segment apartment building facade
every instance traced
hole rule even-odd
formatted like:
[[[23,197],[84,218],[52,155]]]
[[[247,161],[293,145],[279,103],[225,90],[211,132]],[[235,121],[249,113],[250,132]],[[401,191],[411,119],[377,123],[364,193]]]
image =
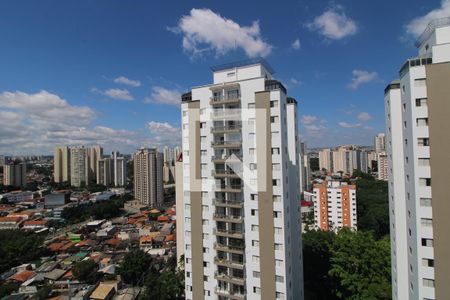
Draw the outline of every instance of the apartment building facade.
[[[213,84],[194,88],[182,96],[183,176],[184,241],[186,290],[186,299],[303,299],[303,290],[300,217],[299,210],[299,161],[297,135],[297,104],[295,99],[287,97],[287,91],[281,83],[272,79],[273,72],[265,61],[259,59],[229,64],[213,68]]]
[[[164,201],[163,170],[163,154],[158,152],[156,149],[142,148],[135,153],[133,157],[134,171],[134,187],[135,199],[139,200],[144,205],[148,205],[152,207],[161,207]]]
[[[374,149],[376,153],[386,152],[386,137],[385,133],[378,133],[374,138]]]
[[[60,146],[62,147],[56,147],[54,151],[54,179],[55,183],[70,182],[70,151],[69,147],[65,146]]]
[[[26,163],[12,163],[8,164],[5,164],[3,168],[4,168],[3,175],[4,173],[4,185],[14,186],[16,187],[23,186],[27,184],[26,176],[27,168]]]
[[[356,186],[347,184],[348,183],[337,181],[328,181],[321,184],[314,185],[313,192],[314,214],[314,225],[315,229],[327,231],[329,230],[336,231],[345,227],[357,230],[357,225]]]
[[[389,190],[391,233],[393,299],[446,299],[450,293],[450,239],[448,235],[450,207],[448,197],[450,159],[448,155],[450,124],[448,120],[450,109],[448,98],[450,94],[450,18],[443,18],[431,22],[416,43],[419,51],[418,56],[407,60],[400,70],[400,81],[389,84],[385,91],[387,143],[389,166]]]
[[[70,147],[70,182],[72,186],[79,187],[83,185],[87,185],[89,182],[89,177],[88,154],[88,149],[83,146]]]

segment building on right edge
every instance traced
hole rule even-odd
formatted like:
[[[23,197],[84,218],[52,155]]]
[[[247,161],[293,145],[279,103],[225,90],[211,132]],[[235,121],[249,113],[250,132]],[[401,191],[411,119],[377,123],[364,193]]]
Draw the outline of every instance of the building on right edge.
[[[431,22],[419,38],[416,44],[419,50],[418,56],[407,60],[400,71],[400,81],[389,84],[385,90],[385,98],[387,133],[387,148],[389,163],[389,197],[391,228],[392,274],[393,299],[447,299],[450,294],[450,236],[448,235],[450,206],[448,195],[450,160],[448,153],[450,146],[450,123],[448,119],[450,112],[450,18],[443,18]]]

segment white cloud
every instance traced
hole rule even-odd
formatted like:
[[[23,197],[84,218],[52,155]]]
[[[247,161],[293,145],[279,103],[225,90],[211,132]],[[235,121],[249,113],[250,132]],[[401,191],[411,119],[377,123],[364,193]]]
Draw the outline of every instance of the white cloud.
[[[358,89],[361,84],[367,83],[380,80],[377,72],[371,72],[363,70],[353,70],[352,73],[353,77],[352,78],[351,83],[348,84],[348,87],[353,90],[354,90]]]
[[[345,13],[342,6],[335,6],[327,10],[322,14],[316,17],[311,23],[307,24],[307,27],[311,30],[316,31],[328,39],[333,40],[339,40],[357,33],[358,28],[354,20],[348,17]]]
[[[179,130],[166,123],[157,127],[151,122],[153,131],[133,131],[121,129],[116,129],[100,125],[92,126],[97,116],[96,112],[90,107],[72,105],[66,100],[55,94],[45,91],[40,91],[36,93],[17,92],[0,92],[0,153],[9,154],[52,154],[55,146],[62,145],[92,145],[97,144],[103,146],[106,152],[117,150],[127,154],[142,146],[157,147],[161,148],[166,145],[175,146],[180,144]]]
[[[291,47],[296,50],[299,50],[301,48],[301,44],[299,39],[298,38],[292,43]]]
[[[114,88],[103,91],[96,88],[92,88],[90,92],[98,93],[117,100],[132,101],[134,98],[130,93],[128,90],[124,89]]]
[[[362,112],[358,114],[357,118],[361,121],[366,122],[372,119],[372,117],[369,113],[365,112]]]
[[[303,82],[295,78],[291,78],[290,81],[291,84],[296,85],[301,85],[302,83]]]
[[[123,76],[121,76],[114,79],[114,81],[115,83],[127,85],[133,87],[137,87],[141,86],[141,82],[138,80],[134,80],[127,78]]]
[[[357,123],[356,124],[345,122],[339,122],[338,125],[344,128],[357,128],[361,126],[361,124]]]
[[[417,38],[425,29],[430,21],[437,19],[446,17],[450,17],[450,0],[442,0],[439,8],[432,10],[424,16],[418,17],[412,20],[406,25],[406,29],[407,33],[412,35]]]
[[[180,128],[176,128],[174,127],[170,124],[166,122],[159,122],[151,121],[147,123],[147,128],[153,133],[176,133],[180,133],[181,132]]]
[[[307,115],[303,115],[301,118],[301,123],[305,125],[307,125],[315,123],[318,119],[318,117],[317,116]]]
[[[215,52],[216,55],[222,55],[230,51],[240,48],[244,50],[247,56],[251,57],[264,56],[268,56],[271,52],[273,47],[264,41],[261,35],[259,21],[254,21],[251,26],[242,26],[230,19],[225,18],[209,9],[192,9],[189,15],[182,16],[175,28],[169,28],[169,30],[175,33],[181,33],[183,36],[183,49],[194,56],[199,55],[205,52]]]
[[[159,86],[153,86],[151,94],[148,98],[147,96],[144,100],[144,103],[150,103],[163,104],[174,105],[178,106],[181,105],[181,92],[177,90],[172,90]]]

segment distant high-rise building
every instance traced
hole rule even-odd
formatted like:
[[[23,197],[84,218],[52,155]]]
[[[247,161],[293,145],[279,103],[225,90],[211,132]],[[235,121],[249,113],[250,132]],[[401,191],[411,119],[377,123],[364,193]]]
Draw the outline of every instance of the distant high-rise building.
[[[272,79],[273,72],[266,62],[256,59],[244,62],[233,63],[213,68],[213,83],[195,88],[182,96],[183,184],[184,224],[185,231],[184,244],[186,279],[186,299],[304,299],[302,270],[299,180],[299,154],[297,138],[297,101],[287,96],[287,91],[281,82]]]
[[[385,133],[380,133],[376,135],[374,139],[374,149],[376,153],[386,152],[384,151],[386,150],[385,143]]]
[[[87,185],[89,182],[89,177],[88,154],[88,149],[83,146],[70,147],[70,181],[72,186],[79,187],[83,185],[83,184]]]
[[[151,149],[143,148],[134,154],[134,188],[135,198],[145,205],[148,205],[152,207],[161,207],[164,201],[163,172],[163,154],[156,151],[156,149]]]
[[[26,175],[27,170],[26,163],[22,162],[23,163],[13,163],[4,165],[4,185],[17,186],[15,187],[22,186],[23,186],[27,184]]]
[[[324,169],[330,172],[334,171],[333,170],[333,153],[331,149],[322,149],[319,153],[319,166],[320,170],[323,170]]]
[[[127,170],[126,166],[126,162],[124,158],[119,156],[119,152],[112,152],[112,156],[98,160],[97,171],[97,183],[108,186],[124,186],[126,183],[126,174]]]
[[[4,166],[6,162],[6,160],[5,156],[1,155],[0,156],[0,166]]]
[[[70,163],[71,165],[70,156],[70,151],[69,147],[65,146],[60,146],[62,147],[56,147],[54,151],[54,182],[58,183],[65,182],[70,182]]]
[[[407,60],[399,71],[400,80],[390,83],[385,90],[385,98],[387,133],[387,156],[389,160],[389,197],[391,229],[392,284],[393,300],[432,299],[448,299],[450,294],[450,237],[448,233],[450,209],[449,192],[450,178],[448,174],[450,169],[450,134],[450,99],[450,17],[431,21],[417,42],[418,56]]]
[[[94,146],[87,148],[86,147],[87,153],[87,162],[88,166],[87,167],[88,173],[87,182],[85,183],[97,182],[97,168],[98,162],[103,156],[103,149],[102,147],[97,145],[98,146]]]
[[[322,184],[318,184],[314,185],[313,193],[314,211],[314,225],[316,229],[325,230],[338,230],[344,227],[355,229],[357,229],[356,200],[356,185],[348,185],[347,183],[338,181],[329,181]]]
[[[183,184],[183,160],[182,155],[180,152],[176,158],[175,165],[175,186],[176,194],[175,192],[176,206],[176,218],[177,222],[176,225],[177,247],[177,262],[180,262],[181,257],[184,256],[184,252],[185,242],[184,244],[185,231],[184,220],[185,222],[184,209],[184,204],[183,199],[184,195]]]
[[[309,190],[311,181],[311,172],[309,162],[309,158],[307,153],[307,149],[306,142],[302,141],[299,140],[299,167],[300,189],[300,193],[305,192],[303,191]]]
[[[378,153],[378,158],[377,162],[378,166],[378,180],[388,181],[389,177],[388,171],[389,167],[388,158],[386,152],[380,152],[382,153]]]

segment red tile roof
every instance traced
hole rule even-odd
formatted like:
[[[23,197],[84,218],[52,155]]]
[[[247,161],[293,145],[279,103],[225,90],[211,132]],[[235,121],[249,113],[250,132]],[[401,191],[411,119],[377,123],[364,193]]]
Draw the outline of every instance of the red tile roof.
[[[169,221],[169,217],[167,216],[162,215],[158,217],[157,220],[157,221],[161,222],[165,222]]]
[[[10,277],[10,279],[21,282],[24,282],[31,278],[35,276],[36,274],[35,272],[27,270],[23,270]]]

